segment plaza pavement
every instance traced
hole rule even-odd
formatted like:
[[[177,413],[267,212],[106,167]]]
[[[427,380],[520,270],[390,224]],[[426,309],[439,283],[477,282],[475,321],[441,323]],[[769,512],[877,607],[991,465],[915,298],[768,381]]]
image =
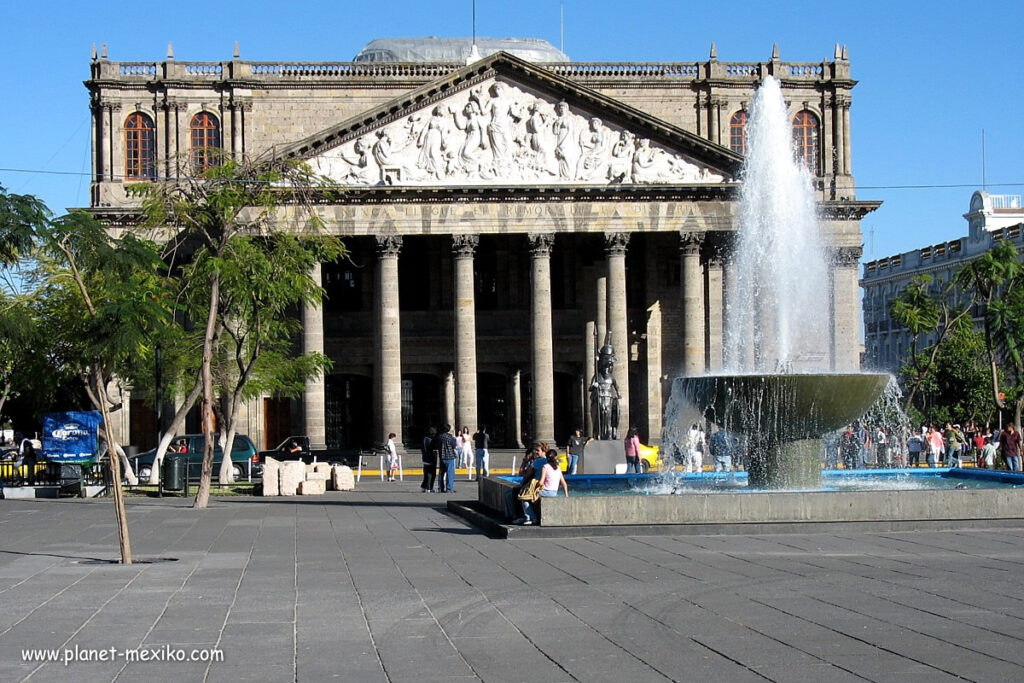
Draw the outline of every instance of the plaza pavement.
[[[314,498],[215,498],[207,510],[192,510],[184,499],[130,499],[127,507],[136,559],[163,560],[126,566],[108,563],[117,556],[117,537],[110,500],[0,500],[0,681],[453,681],[1004,681],[1024,679],[1024,613],[1020,601],[1024,551],[1024,529],[892,531],[837,530],[766,535],[678,535],[551,538],[524,528],[507,540],[491,538],[446,512],[446,501],[473,498],[475,485],[459,480],[457,494],[422,494],[413,479],[391,484],[364,478],[357,491]],[[159,653],[219,648],[222,663],[157,661],[126,663],[124,651],[131,647]],[[27,662],[22,651],[32,648],[76,652],[116,649],[113,661]]]

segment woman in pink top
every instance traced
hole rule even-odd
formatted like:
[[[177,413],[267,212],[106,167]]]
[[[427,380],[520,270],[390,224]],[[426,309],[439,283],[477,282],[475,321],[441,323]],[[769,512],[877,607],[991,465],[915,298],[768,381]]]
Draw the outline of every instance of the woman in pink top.
[[[926,438],[929,446],[929,452],[927,459],[929,467],[937,467],[939,458],[944,448],[944,441],[943,434],[932,425]]]
[[[642,468],[639,451],[640,442],[638,434],[638,430],[635,426],[631,426],[628,431],[624,444],[626,461],[626,473],[629,474],[632,467],[637,474],[642,474]]]
[[[558,453],[556,449],[549,449],[546,453],[546,461],[543,467],[540,480],[540,497],[556,497],[560,486],[563,490],[567,498],[569,494],[567,483],[558,463]],[[527,525],[539,524],[539,513],[536,503],[522,501],[525,517],[516,523]]]

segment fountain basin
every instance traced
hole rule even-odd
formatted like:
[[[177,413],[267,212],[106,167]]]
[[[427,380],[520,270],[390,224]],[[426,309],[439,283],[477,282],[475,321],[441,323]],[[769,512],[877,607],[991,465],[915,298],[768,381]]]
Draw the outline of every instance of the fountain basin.
[[[882,394],[890,380],[890,375],[875,373],[789,373],[716,375],[677,378],[673,384],[673,401],[689,404],[722,429],[746,435],[751,455],[750,482],[757,488],[815,487],[820,479],[821,436],[846,426],[862,415]],[[673,417],[670,413],[665,419],[666,431],[685,433],[686,425],[672,424]]]
[[[714,424],[749,434],[756,432],[769,433],[781,442],[817,438],[826,433],[842,428],[861,416],[882,395],[891,375],[878,373],[795,373],[791,374],[752,374],[714,375],[676,378],[673,384],[673,395],[677,392],[695,406],[706,410],[705,414]]]
[[[572,491],[591,476],[569,477],[570,496],[541,499],[541,522],[544,527],[642,526],[681,525],[713,528],[719,525],[801,525],[825,523],[865,523],[896,528],[900,522],[925,522],[955,527],[966,521],[1024,520],[1024,493],[1015,486],[1024,486],[1024,475],[1001,472],[992,475],[1007,485],[1001,488],[904,490],[837,490],[777,491],[747,490],[735,494],[688,492],[677,495],[572,495]],[[491,477],[480,481],[479,503],[495,517],[504,518],[504,493],[515,484],[511,479]],[[592,478],[618,479],[624,486],[652,480],[655,475],[636,475],[630,476],[598,475]],[[948,477],[975,477],[972,470],[949,470]],[[904,470],[920,477],[935,476],[935,470]]]

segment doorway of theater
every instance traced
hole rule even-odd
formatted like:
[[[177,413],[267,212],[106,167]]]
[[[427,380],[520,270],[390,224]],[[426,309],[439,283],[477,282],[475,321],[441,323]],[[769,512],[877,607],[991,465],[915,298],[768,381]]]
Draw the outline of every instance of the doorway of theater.
[[[373,434],[373,407],[372,381],[370,377],[352,374],[339,374],[326,377],[326,443],[329,448],[368,448],[380,439]]]

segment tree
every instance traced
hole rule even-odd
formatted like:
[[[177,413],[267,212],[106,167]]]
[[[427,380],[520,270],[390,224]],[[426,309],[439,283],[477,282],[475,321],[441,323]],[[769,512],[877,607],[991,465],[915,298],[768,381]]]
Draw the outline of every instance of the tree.
[[[920,275],[912,278],[898,297],[890,302],[890,315],[894,322],[906,328],[910,335],[909,361],[901,373],[908,389],[904,403],[904,412],[909,411],[918,392],[932,373],[943,342],[950,333],[970,327],[969,306],[956,306],[950,303],[951,288],[936,289],[931,275]],[[922,336],[936,333],[935,342],[924,348],[920,347]]]
[[[323,290],[310,274],[316,262],[344,257],[343,245],[335,238],[314,238],[278,233],[265,238],[235,237],[229,245],[221,272],[221,313],[223,357],[215,368],[215,379],[221,394],[220,406],[224,453],[231,453],[235,434],[238,409],[245,400],[267,394],[292,396],[302,392],[306,379],[328,370],[331,362],[321,354],[294,355],[293,338],[302,328],[294,312],[303,305],[320,302]],[[218,481],[223,485],[233,481],[233,467],[229,457],[223,457]]]
[[[1022,336],[1024,329],[1024,271],[1016,247],[1010,242],[1000,241],[982,255],[965,265],[956,275],[953,282],[972,293],[975,304],[980,308],[989,368],[991,399],[996,408],[1001,410],[1006,407],[1004,393],[1000,386],[1000,365],[1004,366],[1006,379],[1019,384],[1024,378],[1024,362],[1021,351]],[[1024,392],[1017,391],[1015,402],[1015,421],[1019,425],[1024,407]]]
[[[202,353],[198,381],[202,396],[201,419],[205,442],[199,489],[194,503],[195,507],[206,507],[209,498],[214,448],[214,364],[223,327],[221,308],[225,273],[231,268],[236,236],[269,237],[286,232],[289,226],[311,235],[319,232],[320,220],[309,208],[312,193],[324,187],[324,182],[302,162],[275,158],[248,160],[223,158],[198,176],[183,176],[162,182],[146,183],[131,186],[144,194],[142,206],[146,225],[171,237],[169,244],[172,256],[197,265],[190,271],[200,278],[184,283],[186,287],[198,286],[201,278],[205,304],[198,309],[203,311]]]
[[[972,421],[984,424],[991,421],[994,412],[988,398],[988,379],[987,356],[982,332],[972,327],[965,327],[955,330],[944,339],[930,365],[927,375],[922,379],[920,395],[928,400],[922,400],[918,406],[924,422],[940,424]]]
[[[171,312],[163,295],[167,283],[160,273],[162,264],[156,246],[129,233],[116,238],[109,235],[104,226],[87,213],[76,212],[52,221],[39,234],[37,278],[45,327],[57,341],[62,354],[60,362],[79,376],[95,409],[101,413],[111,475],[122,560],[126,565],[132,562],[131,547],[121,485],[121,467],[125,468],[126,476],[134,477],[113,430],[109,429],[111,411],[122,407],[118,381],[135,376],[152,353],[150,342],[155,330],[165,323]]]

